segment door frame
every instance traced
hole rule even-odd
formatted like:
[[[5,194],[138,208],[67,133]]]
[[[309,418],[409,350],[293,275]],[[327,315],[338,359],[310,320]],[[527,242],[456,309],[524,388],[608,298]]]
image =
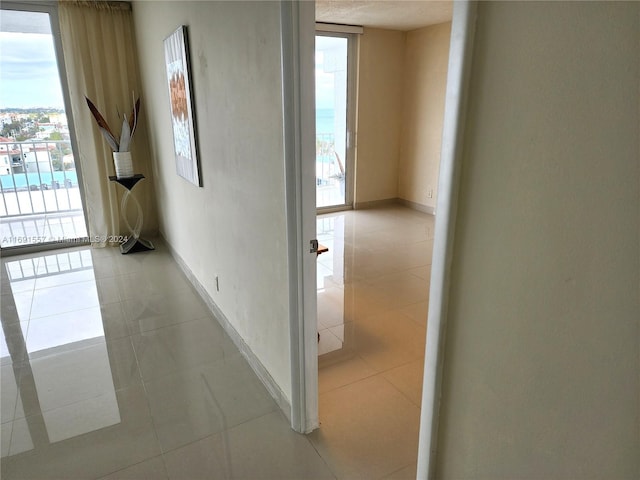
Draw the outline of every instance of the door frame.
[[[287,248],[289,283],[289,318],[291,381],[291,428],[300,433],[309,433],[318,427],[318,382],[316,288],[316,254],[310,247],[310,241],[316,238],[315,136],[315,1],[295,2],[280,0],[281,26],[281,50],[284,160],[285,166],[285,199],[287,231]]]
[[[287,169],[299,174],[286,176],[287,194],[287,220],[292,232],[299,233],[299,237],[289,235],[290,297],[297,299],[291,312],[292,429],[306,433],[318,427],[316,311],[315,255],[312,262],[301,262],[310,234],[315,236],[315,181],[303,172],[310,169],[304,160],[314,151],[315,118],[308,118],[314,110],[315,102],[314,76],[314,64],[305,57],[311,59],[315,37],[315,2],[290,2],[281,1],[283,52],[283,103],[289,101],[297,105],[298,121],[288,121],[285,109],[285,138],[288,144],[299,146],[292,154],[285,148]],[[462,161],[464,132],[477,7],[476,2],[465,0],[454,1],[446,90],[436,218],[424,370],[417,475],[419,479],[434,478],[437,449],[438,422],[442,383],[448,299],[457,210],[460,169]],[[314,196],[313,206],[309,200],[311,190]],[[289,53],[294,55],[290,61],[286,57]]]
[[[477,8],[477,1],[454,1],[447,76],[436,211],[434,242],[430,283],[420,425],[417,473],[417,479],[434,479],[436,474],[437,442],[442,391],[442,381],[445,349],[444,342],[446,335],[449,294],[451,283],[450,275],[453,256],[461,167],[463,156],[465,127]]]

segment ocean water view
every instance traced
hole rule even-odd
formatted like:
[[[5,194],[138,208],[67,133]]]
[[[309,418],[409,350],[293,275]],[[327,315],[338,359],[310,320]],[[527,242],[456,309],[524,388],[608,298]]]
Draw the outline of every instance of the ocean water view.
[[[333,134],[334,132],[335,111],[331,108],[332,109],[316,109],[316,134]]]

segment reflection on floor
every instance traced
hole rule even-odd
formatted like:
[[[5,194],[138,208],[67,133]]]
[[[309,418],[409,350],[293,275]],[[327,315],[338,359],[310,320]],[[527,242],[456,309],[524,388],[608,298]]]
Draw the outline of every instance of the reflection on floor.
[[[58,212],[43,214],[24,215],[0,218],[0,241],[2,248],[16,246],[21,246],[49,242],[59,242],[64,240],[88,237],[84,217],[82,210],[76,211]]]
[[[166,249],[159,241],[156,251],[123,256],[115,249],[80,248],[2,259],[1,400],[1,479],[107,479],[312,478],[335,478],[307,438],[292,431],[274,401],[178,269]]]
[[[318,326],[320,334],[319,351],[319,408],[321,428],[309,437],[334,473],[342,478],[415,478],[425,338],[433,237],[434,217],[398,206],[380,209],[351,211],[319,216],[317,223],[318,238],[320,243],[329,247],[329,252],[318,257]]]
[[[165,247],[158,241],[156,251],[123,256],[115,249],[78,248],[2,259],[2,282],[0,346],[1,368],[1,473],[3,479],[80,479],[341,478],[409,478],[414,475],[419,415],[419,385],[415,380],[421,371],[432,218],[406,209],[392,208],[324,216],[320,221],[326,233],[318,238],[332,250],[319,259],[324,294],[335,303],[320,301],[323,348],[334,350],[320,358],[320,401],[321,429],[306,437],[294,433],[270,396],[178,269]],[[342,348],[328,347],[331,333]],[[344,270],[337,268],[342,257]],[[335,304],[342,298],[342,310]]]

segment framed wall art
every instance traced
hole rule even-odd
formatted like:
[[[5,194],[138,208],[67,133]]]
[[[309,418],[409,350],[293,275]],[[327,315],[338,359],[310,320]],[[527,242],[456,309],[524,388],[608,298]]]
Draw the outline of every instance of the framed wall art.
[[[176,166],[177,174],[197,186],[201,185],[197,147],[195,113],[193,105],[193,97],[189,53],[186,26],[180,26],[177,30],[164,40],[164,49],[170,104]]]

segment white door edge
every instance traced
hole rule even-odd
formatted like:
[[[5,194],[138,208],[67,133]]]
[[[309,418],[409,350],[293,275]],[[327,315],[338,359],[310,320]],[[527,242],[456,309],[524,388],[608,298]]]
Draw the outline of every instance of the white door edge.
[[[437,204],[436,209],[434,246],[430,286],[420,426],[417,473],[417,479],[435,478],[436,457],[444,352],[444,340],[446,335],[448,298],[450,286],[450,271],[454,240],[460,172],[466,111],[466,103],[471,65],[477,6],[476,2],[454,1],[446,90]]]
[[[310,252],[309,243],[316,236],[315,179],[315,56],[315,2],[299,2],[281,1],[281,34],[283,101],[286,205],[289,283],[291,384],[291,426],[297,432],[308,433],[318,427],[318,384],[316,288],[316,254]]]

